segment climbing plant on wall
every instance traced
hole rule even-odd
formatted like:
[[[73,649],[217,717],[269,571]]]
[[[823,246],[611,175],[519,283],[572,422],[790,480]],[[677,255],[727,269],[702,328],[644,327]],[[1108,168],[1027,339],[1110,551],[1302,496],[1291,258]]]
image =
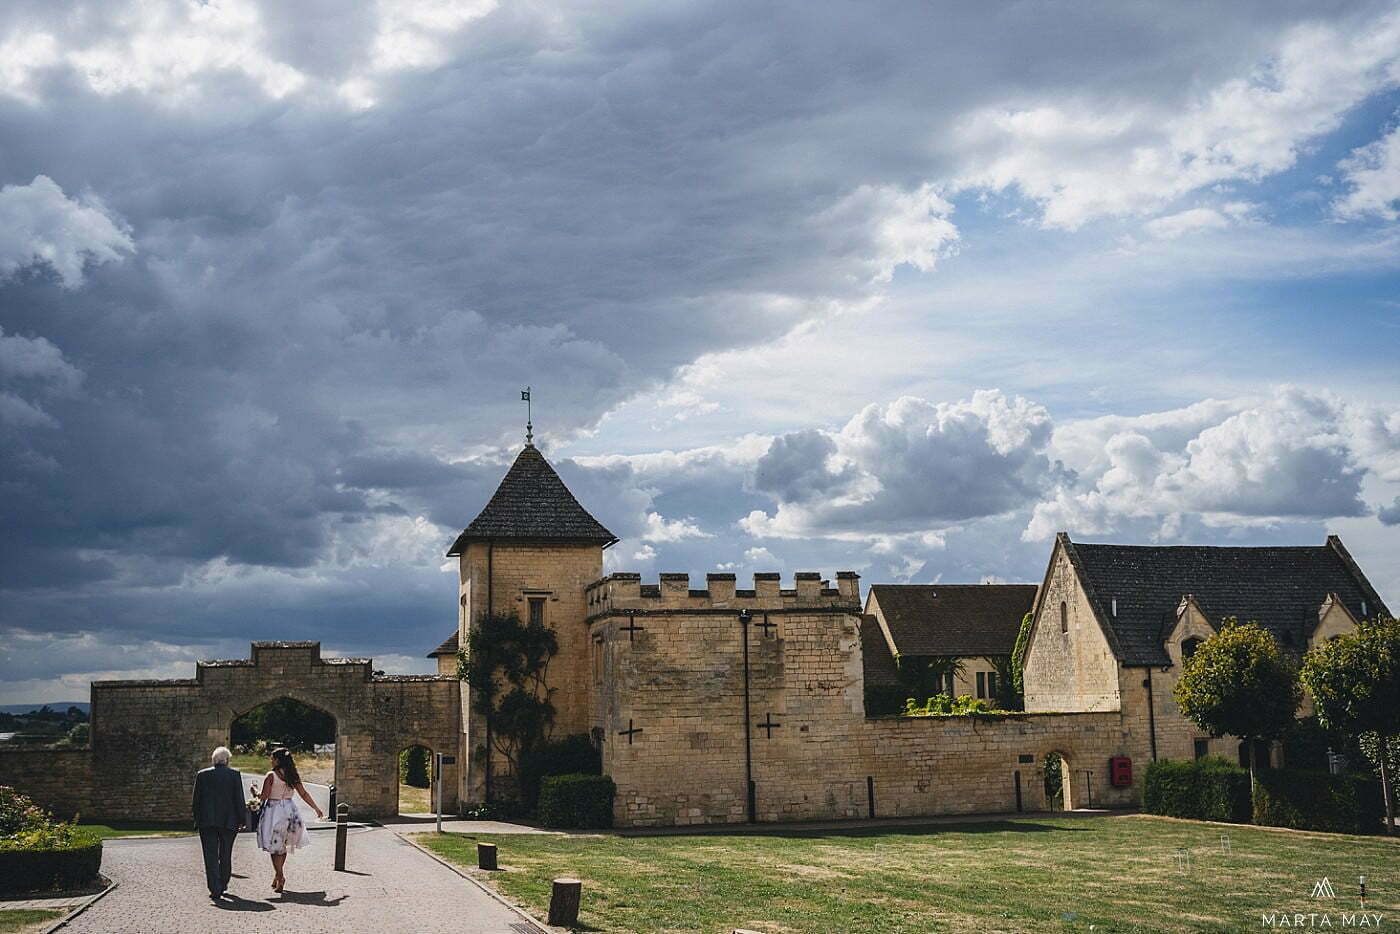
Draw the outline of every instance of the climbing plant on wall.
[[[458,653],[458,677],[471,686],[471,708],[484,719],[490,750],[500,754],[509,764],[511,774],[520,775],[521,760],[548,738],[557,713],[551,699],[555,689],[547,684],[548,665],[559,649],[555,633],[541,622],[524,623],[514,614],[495,614],[482,617],[469,633],[467,643]]]

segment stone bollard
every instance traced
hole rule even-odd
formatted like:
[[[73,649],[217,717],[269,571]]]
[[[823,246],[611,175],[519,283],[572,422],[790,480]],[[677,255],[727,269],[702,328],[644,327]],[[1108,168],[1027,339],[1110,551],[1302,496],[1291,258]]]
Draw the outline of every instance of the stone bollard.
[[[547,922],[550,926],[571,927],[577,924],[581,897],[581,880],[570,878],[555,878],[553,882]]]
[[[497,845],[489,843],[477,843],[478,867],[483,870],[488,870],[492,871],[497,870],[498,866],[497,859]]]
[[[335,871],[344,871],[346,862],[347,826],[349,808],[347,803],[339,803],[336,808],[336,830],[334,867]]]

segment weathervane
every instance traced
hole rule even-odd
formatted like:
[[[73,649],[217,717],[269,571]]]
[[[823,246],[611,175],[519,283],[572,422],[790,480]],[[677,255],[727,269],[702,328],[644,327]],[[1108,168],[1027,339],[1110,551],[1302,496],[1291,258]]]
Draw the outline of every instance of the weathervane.
[[[528,385],[521,393],[521,400],[527,402],[527,427],[526,442],[527,446],[533,446],[532,406],[531,395],[531,389]]]

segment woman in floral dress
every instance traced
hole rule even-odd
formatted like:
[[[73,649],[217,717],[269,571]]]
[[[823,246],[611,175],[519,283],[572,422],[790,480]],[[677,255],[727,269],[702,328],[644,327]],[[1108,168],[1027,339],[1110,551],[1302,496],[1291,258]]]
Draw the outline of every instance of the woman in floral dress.
[[[293,793],[298,794],[316,813],[319,820],[324,814],[304,788],[289,749],[279,747],[271,753],[272,770],[267,773],[259,797],[262,803],[257,832],[258,846],[270,855],[275,874],[271,887],[280,894],[285,885],[284,867],[287,857],[297,849],[309,845],[310,837],[293,799]]]

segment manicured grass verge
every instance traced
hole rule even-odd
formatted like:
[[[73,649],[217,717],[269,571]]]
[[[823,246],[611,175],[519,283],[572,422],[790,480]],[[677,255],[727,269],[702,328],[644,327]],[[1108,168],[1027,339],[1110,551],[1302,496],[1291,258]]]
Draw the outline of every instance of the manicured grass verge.
[[[655,837],[423,834],[414,839],[464,868],[474,866],[477,841],[497,843],[502,873],[476,873],[542,917],[553,877],[572,875],[584,880],[581,922],[591,930],[625,932],[727,932],[737,926],[786,934],[791,932],[1060,931],[1216,931],[1261,929],[1261,913],[1358,910],[1355,882],[1363,872],[1368,878],[1368,909],[1390,920],[1400,914],[1400,841],[1283,831],[1134,816],[1053,817],[912,827]],[[1338,898],[1321,902],[1310,897],[1314,884],[1325,875],[1334,883]],[[1190,869],[1178,865],[1181,847],[1190,854]],[[1220,843],[1229,833],[1229,853]]]
[[[189,835],[195,832],[192,822],[134,822],[82,823],[83,828],[94,832],[104,839],[139,836],[153,836],[168,837]]]
[[[64,914],[64,911],[47,910],[17,909],[15,910],[0,910],[0,934],[28,934],[35,931],[41,931]]]
[[[433,811],[433,805],[430,789],[399,784],[399,814],[412,814],[427,813]]]
[[[302,781],[320,784],[332,784],[335,779],[335,758],[331,756],[317,756],[307,753],[293,754]],[[234,754],[229,761],[233,768],[259,775],[264,774],[271,768],[269,756],[249,754]]]

